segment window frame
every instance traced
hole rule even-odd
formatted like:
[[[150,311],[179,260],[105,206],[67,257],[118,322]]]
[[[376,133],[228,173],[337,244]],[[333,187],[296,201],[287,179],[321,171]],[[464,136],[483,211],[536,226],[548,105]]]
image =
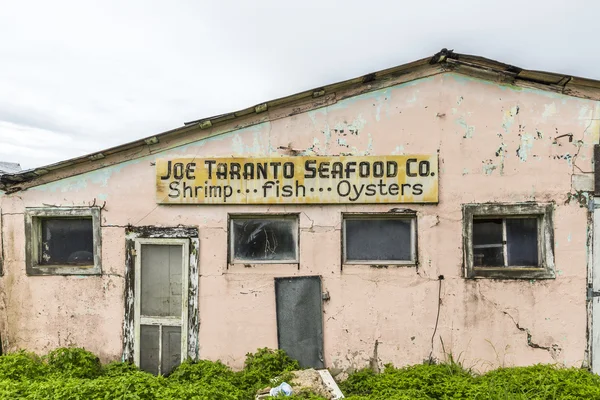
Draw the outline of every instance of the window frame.
[[[482,203],[484,204],[463,204],[463,242],[464,272],[465,278],[519,279],[555,279],[553,215],[553,204],[522,203],[510,204]],[[529,266],[474,266],[473,237],[473,219],[494,219],[496,218],[504,220],[514,218],[533,218],[537,220],[538,267]],[[508,244],[503,242],[503,250],[506,265],[508,261],[506,248]],[[506,223],[503,221],[503,241],[506,241]]]
[[[228,265],[238,265],[242,264],[246,265],[265,264],[289,264],[298,265],[300,261],[300,228],[299,213],[265,213],[261,214],[253,213],[228,213],[227,230],[227,259]],[[248,220],[257,219],[265,219],[269,220],[278,219],[292,220],[295,225],[294,229],[292,230],[295,236],[295,259],[281,260],[261,260],[239,259],[234,258],[234,249],[235,241],[233,237],[234,232],[233,225],[234,221],[247,219]]]
[[[26,275],[102,275],[101,260],[101,253],[102,249],[101,240],[100,207],[71,207],[49,208],[44,207],[40,208],[26,208],[25,215],[26,257]],[[93,247],[94,249],[94,262],[88,266],[77,266],[66,264],[58,264],[54,265],[40,264],[41,244],[41,239],[42,235],[41,228],[41,221],[44,219],[77,219],[80,218],[88,218],[92,220]]]
[[[399,214],[393,213],[363,212],[361,213],[342,213],[342,228],[341,253],[342,265],[384,265],[407,266],[416,266],[418,263],[418,251],[417,216],[416,212],[407,212]],[[346,240],[348,236],[346,232],[346,221],[349,219],[362,219],[366,220],[381,219],[399,219],[411,221],[411,260],[348,260],[346,252],[347,246]]]

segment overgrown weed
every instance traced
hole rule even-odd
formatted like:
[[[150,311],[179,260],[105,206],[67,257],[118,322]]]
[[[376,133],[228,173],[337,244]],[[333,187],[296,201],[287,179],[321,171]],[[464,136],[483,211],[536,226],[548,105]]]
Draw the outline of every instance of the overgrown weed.
[[[24,351],[0,356],[0,399],[70,399],[137,399],[251,400],[258,389],[290,379],[290,371],[298,369],[299,365],[282,351],[265,349],[247,355],[244,370],[234,371],[219,361],[184,361],[169,377],[156,376],[143,372],[133,365],[125,363],[112,363],[101,366],[96,356],[82,349],[57,349],[43,358]],[[446,352],[444,360],[399,368],[387,364],[379,375],[367,368],[355,372],[339,385],[348,400],[465,399],[517,400],[524,399],[600,399],[600,377],[578,368],[563,368],[553,365],[539,365],[524,367],[502,368],[480,375],[463,365],[460,354],[456,357]],[[323,400],[308,392],[298,392],[291,399]]]

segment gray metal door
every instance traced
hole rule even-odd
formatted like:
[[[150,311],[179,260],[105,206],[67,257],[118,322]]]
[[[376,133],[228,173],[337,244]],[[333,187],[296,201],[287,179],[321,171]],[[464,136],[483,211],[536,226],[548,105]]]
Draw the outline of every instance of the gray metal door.
[[[285,350],[289,356],[299,361],[301,367],[306,368],[312,367],[317,369],[324,368],[323,344],[322,298],[321,279],[318,275],[309,277],[275,278],[275,284],[278,339],[279,348]]]

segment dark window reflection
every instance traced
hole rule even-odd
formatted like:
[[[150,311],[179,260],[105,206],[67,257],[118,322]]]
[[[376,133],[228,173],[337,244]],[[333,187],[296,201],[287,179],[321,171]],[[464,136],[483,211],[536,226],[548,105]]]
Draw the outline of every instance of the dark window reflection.
[[[508,262],[509,266],[538,266],[539,262],[538,257],[538,240],[537,219],[533,218],[522,218],[517,219],[507,219],[506,224],[508,251]]]
[[[407,219],[364,219],[349,219],[345,221],[345,233],[346,259],[350,261],[387,261],[408,261],[412,260],[411,220]]]
[[[42,239],[39,263],[48,265],[57,264],[88,265],[93,263],[93,226],[92,219],[60,218],[45,218],[41,220],[41,239]]]

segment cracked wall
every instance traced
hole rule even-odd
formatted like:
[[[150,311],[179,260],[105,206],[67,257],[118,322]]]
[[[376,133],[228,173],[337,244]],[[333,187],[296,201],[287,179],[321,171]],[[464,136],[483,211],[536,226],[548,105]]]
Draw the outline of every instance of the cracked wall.
[[[592,145],[598,143],[600,111],[599,103],[535,90],[510,87],[448,73],[340,100],[330,105],[252,126],[152,155],[0,197],[5,257],[1,284],[0,331],[5,350],[24,348],[43,353],[62,345],[80,345],[99,354],[104,361],[121,358],[125,278],[125,229],[126,225],[199,226],[199,351],[202,358],[218,359],[240,368],[246,353],[261,347],[277,347],[274,277],[320,274],[330,297],[324,304],[325,365],[339,371],[392,362],[398,365],[419,363],[430,356],[443,360],[445,350],[477,369],[547,362],[578,366],[584,362],[586,348],[587,204],[592,186]],[[222,206],[156,205],[154,163],[158,157],[183,157],[311,155],[377,155],[414,153],[439,154],[439,205],[290,205]],[[462,270],[462,203],[515,202],[525,201],[555,202],[554,216],[556,280],[540,281],[464,280]],[[87,205],[106,204],[102,212],[103,276],[25,276],[24,207]],[[368,265],[341,265],[341,212],[386,212],[394,207],[415,209],[418,219],[418,267],[372,268]],[[300,265],[227,265],[227,213],[300,213]],[[431,343],[440,304],[438,325]]]

